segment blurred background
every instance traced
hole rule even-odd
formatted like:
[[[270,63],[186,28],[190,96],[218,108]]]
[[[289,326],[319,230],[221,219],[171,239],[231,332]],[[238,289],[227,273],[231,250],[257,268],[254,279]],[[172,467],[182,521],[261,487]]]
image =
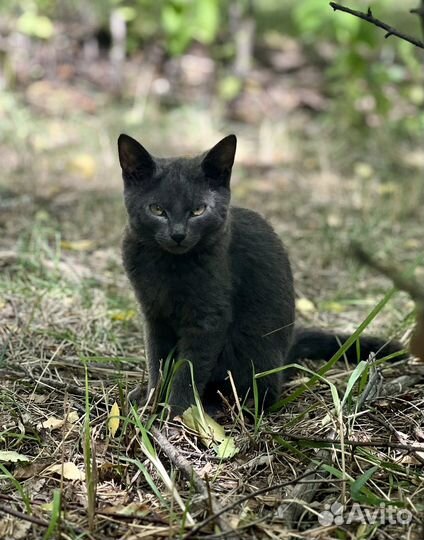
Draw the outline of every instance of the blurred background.
[[[202,152],[230,132],[237,133],[239,144],[233,179],[233,202],[256,209],[269,218],[291,251],[296,277],[301,316],[313,322],[353,329],[389,284],[349,257],[348,243],[353,237],[366,243],[372,251],[400,265],[411,265],[421,272],[423,251],[424,95],[423,51],[394,37],[385,40],[383,31],[349,15],[333,11],[326,0],[91,0],[2,0],[0,7],[0,316],[15,331],[30,310],[33,333],[44,333],[48,325],[66,328],[66,335],[58,334],[74,352],[130,350],[128,328],[138,332],[134,303],[121,269],[119,243],[125,220],[121,198],[121,181],[115,141],[121,131],[136,137],[155,155],[164,156]],[[375,16],[407,33],[423,38],[419,18],[409,13],[419,0],[347,1],[350,7],[366,11],[370,4]],[[391,332],[407,326],[410,304],[401,296],[382,324]]]

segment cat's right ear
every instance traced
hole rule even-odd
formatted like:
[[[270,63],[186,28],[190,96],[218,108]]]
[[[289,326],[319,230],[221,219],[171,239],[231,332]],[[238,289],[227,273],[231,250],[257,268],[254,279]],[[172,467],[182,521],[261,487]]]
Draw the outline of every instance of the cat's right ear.
[[[124,181],[128,183],[135,183],[144,179],[151,178],[155,169],[155,164],[153,159],[149,152],[137,141],[131,137],[125,134],[121,134],[118,139],[118,147],[119,159],[123,174]]]
[[[227,136],[219,142],[210,150],[205,155],[202,162],[202,168],[206,175],[212,180],[215,185],[221,186],[228,185],[230,180],[231,172],[234,161],[237,143],[236,136],[232,134]]]

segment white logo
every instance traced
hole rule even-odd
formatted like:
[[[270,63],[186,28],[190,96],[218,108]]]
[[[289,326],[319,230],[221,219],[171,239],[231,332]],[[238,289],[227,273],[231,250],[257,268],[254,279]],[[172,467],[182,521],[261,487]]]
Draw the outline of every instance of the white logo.
[[[334,503],[325,505],[325,510],[319,514],[318,519],[320,525],[324,526],[350,524],[355,522],[371,524],[379,523],[395,525],[393,524],[408,525],[412,520],[412,513],[406,509],[399,509],[391,505],[387,506],[382,502],[379,507],[362,509],[358,503],[354,503],[348,511],[339,501]]]

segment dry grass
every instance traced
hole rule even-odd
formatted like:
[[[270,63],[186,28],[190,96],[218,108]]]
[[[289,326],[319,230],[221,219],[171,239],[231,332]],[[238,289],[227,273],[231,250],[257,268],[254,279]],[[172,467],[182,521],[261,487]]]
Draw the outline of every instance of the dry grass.
[[[223,538],[211,516],[210,507],[156,445],[158,457],[170,476],[195,525],[190,525],[153,463],[142,451],[144,434],[123,398],[143,375],[144,361],[140,326],[134,302],[120,264],[119,240],[124,218],[120,200],[118,172],[114,158],[114,128],[107,134],[71,148],[74,154],[95,156],[96,172],[87,178],[87,164],[68,169],[62,151],[26,149],[24,170],[19,171],[13,154],[22,150],[8,146],[10,180],[2,191],[0,274],[0,435],[1,449],[27,456],[28,463],[5,461],[0,473],[0,538]],[[354,386],[343,408],[336,414],[331,382],[342,398],[353,369],[341,362],[324,376],[327,381],[315,386],[279,412],[260,419],[245,410],[242,422],[237,411],[229,408],[219,420],[235,438],[239,451],[235,458],[221,462],[197,437],[179,424],[166,432],[170,442],[193,466],[223,510],[224,519],[244,538],[421,538],[422,528],[424,436],[423,366],[398,361],[384,367],[384,382],[381,396],[357,408],[371,372]],[[314,309],[300,314],[307,324],[316,324],[353,331],[389,287],[387,282],[345,258],[347,239],[359,236],[384,255],[420,267],[415,255],[424,249],[419,215],[422,199],[419,171],[405,179],[408,190],[384,169],[381,160],[371,156],[368,168],[349,170],[349,163],[331,160],[332,145],[292,139],[292,153],[285,164],[271,167],[249,163],[253,134],[245,130],[241,143],[241,162],[234,179],[235,200],[266,213],[288,245],[293,259],[299,296],[313,301]],[[390,506],[409,512],[407,524],[361,521],[321,524],[316,516],[338,501],[349,510],[356,501],[364,512]],[[398,294],[370,327],[381,334],[404,336],[410,327],[411,303],[405,296]],[[87,436],[94,461],[95,513],[90,529],[86,480],[68,480],[48,467],[73,462],[87,476]],[[108,417],[115,400],[120,407],[120,427],[113,437],[108,428]],[[282,390],[285,397],[306,380],[303,376],[290,383]],[[54,417],[62,421],[53,429],[42,425]],[[111,119],[92,120],[92,132]],[[89,380],[89,408],[86,404],[85,365]],[[200,141],[188,140],[185,144],[196,151]],[[52,504],[56,492],[61,493],[60,506]],[[269,126],[262,137],[273,137]],[[292,502],[301,493],[304,502]],[[260,147],[267,147],[267,140],[259,140]],[[169,135],[170,147],[177,144]],[[141,420],[148,427],[148,415]]]

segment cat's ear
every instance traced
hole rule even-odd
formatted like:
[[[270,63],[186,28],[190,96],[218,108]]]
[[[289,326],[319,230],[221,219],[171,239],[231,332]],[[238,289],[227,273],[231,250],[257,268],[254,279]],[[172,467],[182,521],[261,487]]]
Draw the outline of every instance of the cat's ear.
[[[155,165],[153,157],[150,154],[138,141],[127,135],[121,134],[118,139],[118,147],[119,159],[123,174],[124,181],[129,182],[135,182],[141,180],[144,178],[151,178],[155,169]]]
[[[237,141],[236,136],[232,134],[227,136],[219,142],[210,150],[206,154],[202,162],[202,169],[206,175],[220,185],[228,185],[235,156]]]

